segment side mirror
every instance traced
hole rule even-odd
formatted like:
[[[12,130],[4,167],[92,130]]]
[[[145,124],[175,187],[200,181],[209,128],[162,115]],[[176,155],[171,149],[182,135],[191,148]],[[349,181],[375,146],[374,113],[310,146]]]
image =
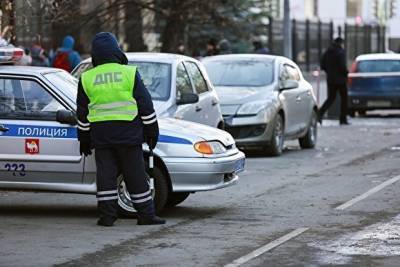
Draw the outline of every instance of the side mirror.
[[[199,100],[199,96],[197,94],[191,93],[182,93],[180,97],[180,98],[177,99],[176,104],[179,105],[190,104],[197,103]]]
[[[283,90],[293,89],[299,87],[299,82],[295,80],[289,79],[291,80],[286,80],[286,81],[282,83],[280,89]]]
[[[75,115],[72,111],[63,109],[59,110],[58,110],[56,114],[56,118],[57,122],[64,124],[76,125],[77,123],[77,121]]]

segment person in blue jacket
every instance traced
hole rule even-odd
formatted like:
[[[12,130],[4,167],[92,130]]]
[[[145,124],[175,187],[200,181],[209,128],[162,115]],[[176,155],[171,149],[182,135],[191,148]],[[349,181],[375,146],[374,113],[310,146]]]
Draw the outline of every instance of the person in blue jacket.
[[[142,146],[145,141],[152,150],[158,142],[159,131],[157,119],[151,97],[144,84],[135,66],[127,66],[128,62],[127,57],[121,49],[114,35],[108,32],[100,32],[93,38],[91,52],[93,68],[82,73],[78,84],[77,103],[78,137],[80,144],[80,153],[86,156],[91,154],[91,149],[95,148],[95,155],[97,171],[97,196],[99,216],[98,225],[105,226],[112,226],[117,218],[118,195],[117,184],[117,177],[121,173],[129,191],[132,203],[138,214],[138,225],[165,224],[164,220],[155,215],[155,208],[146,174]]]
[[[63,69],[69,72],[70,72],[80,63],[81,59],[81,58],[78,52],[74,50],[74,47],[75,41],[73,37],[69,35],[68,35],[63,38],[62,46],[57,49],[51,63],[51,66],[57,68]]]

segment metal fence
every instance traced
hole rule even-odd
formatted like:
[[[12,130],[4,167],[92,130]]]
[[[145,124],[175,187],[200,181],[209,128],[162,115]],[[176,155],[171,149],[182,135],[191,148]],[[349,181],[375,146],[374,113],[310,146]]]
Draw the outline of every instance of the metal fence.
[[[335,29],[334,23],[324,23],[320,21],[312,21],[308,20],[304,21],[292,20],[292,59],[304,69],[308,71],[319,66],[319,61],[323,52],[330,44],[335,36],[340,36],[345,39],[345,46],[347,53],[347,57],[349,64],[357,56],[361,54],[368,53],[385,52],[385,27],[380,26],[362,25],[364,26],[350,25],[339,26]],[[270,17],[268,29],[268,47],[273,54],[279,55],[283,55],[283,22],[280,20],[275,20]]]

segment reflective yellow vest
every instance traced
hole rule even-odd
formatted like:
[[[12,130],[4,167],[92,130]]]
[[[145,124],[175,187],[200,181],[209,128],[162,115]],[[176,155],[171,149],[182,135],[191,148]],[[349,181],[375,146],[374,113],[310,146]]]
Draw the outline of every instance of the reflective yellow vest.
[[[88,119],[89,122],[113,121],[133,121],[138,113],[137,104],[133,96],[133,90],[135,83],[136,67],[123,65],[116,63],[106,63],[108,64],[103,64],[82,73],[81,79],[84,90],[90,101]]]

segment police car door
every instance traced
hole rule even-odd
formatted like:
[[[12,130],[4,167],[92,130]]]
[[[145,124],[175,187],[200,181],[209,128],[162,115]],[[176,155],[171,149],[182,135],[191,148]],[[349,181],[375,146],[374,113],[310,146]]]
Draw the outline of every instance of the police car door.
[[[65,108],[61,103],[39,79],[35,78],[12,76],[5,76],[0,74],[0,183],[12,183],[16,182],[33,183],[82,183],[83,159],[79,154],[75,127],[56,122],[56,111]]]

